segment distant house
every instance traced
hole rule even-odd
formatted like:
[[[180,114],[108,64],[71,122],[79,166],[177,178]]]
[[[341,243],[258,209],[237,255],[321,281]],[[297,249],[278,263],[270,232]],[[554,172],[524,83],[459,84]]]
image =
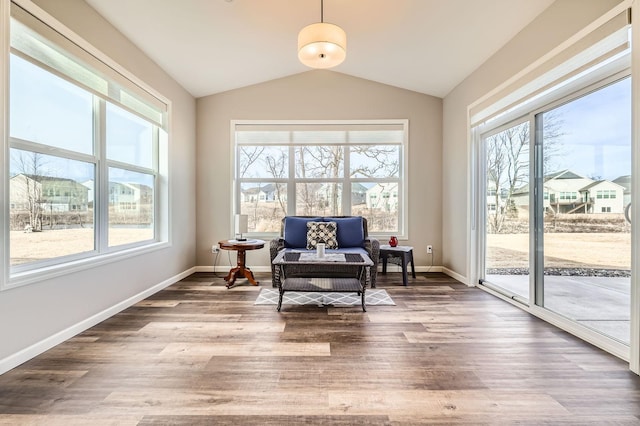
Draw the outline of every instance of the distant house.
[[[135,183],[131,183],[109,182],[109,203],[116,212],[139,212],[144,207],[152,206],[153,202],[153,188],[146,185]],[[89,180],[82,183],[82,185],[88,188],[89,198],[89,205],[93,206],[94,180]]]
[[[241,191],[241,203],[265,203],[277,201],[278,196],[277,192],[277,188],[275,184],[266,184],[248,188]],[[333,194],[337,187],[332,183],[324,183],[319,185],[315,184],[309,185],[310,190],[314,199],[320,201],[326,201],[331,199]],[[365,204],[367,197],[367,188],[363,185],[359,183],[352,183],[351,201],[353,205]],[[286,195],[283,191],[280,196],[286,201]]]
[[[109,203],[117,212],[138,212],[144,207],[151,206],[153,201],[153,189],[147,185],[132,183],[109,182]]]
[[[624,175],[626,176],[621,176],[613,180],[613,182],[624,187],[623,203],[625,207],[631,203],[631,175]]]
[[[351,201],[352,205],[358,205],[366,203],[367,195],[366,197],[367,192],[367,188],[363,185],[359,183],[353,183],[351,193]]]
[[[366,191],[366,202],[367,208],[374,209],[382,209],[386,211],[392,211],[397,209],[399,200],[398,199],[398,183],[377,183]]]
[[[624,187],[608,180],[599,180],[585,187],[580,190],[585,207],[588,207],[588,213],[624,213]]]
[[[77,181],[70,179],[45,176],[38,176],[22,174],[18,174],[10,179],[11,209],[16,210],[25,210],[29,208],[29,203],[34,202],[38,203],[44,212],[82,212],[88,210],[88,195],[89,189]]]
[[[543,187],[543,203],[545,209],[549,209],[556,213],[623,213],[623,202],[624,187],[608,180],[594,180],[580,175],[569,170],[563,170],[545,176]],[[517,208],[529,210],[529,187],[525,186],[513,192],[512,199]]]
[[[25,211],[29,210],[31,202],[36,201],[34,202],[42,203],[42,184],[29,176],[24,174],[19,174],[10,178],[10,211]]]
[[[241,191],[241,202],[244,203],[267,202],[272,202],[276,200],[276,184],[266,184],[248,188]]]
[[[505,200],[507,197],[507,190],[504,188],[500,188],[493,179],[489,178],[487,181],[486,196],[486,205],[488,213],[494,213],[498,211],[503,211],[505,205]]]

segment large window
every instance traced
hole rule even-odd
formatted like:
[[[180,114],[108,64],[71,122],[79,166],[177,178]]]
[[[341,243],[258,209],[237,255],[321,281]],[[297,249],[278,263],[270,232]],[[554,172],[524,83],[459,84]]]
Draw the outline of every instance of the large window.
[[[235,211],[249,215],[249,232],[270,233],[279,231],[281,218],[286,215],[361,215],[368,218],[369,232],[404,235],[405,212],[406,162],[408,123],[405,119],[389,121],[277,123],[234,122],[235,164]]]
[[[9,263],[12,275],[118,250],[142,246],[158,241],[157,211],[159,163],[159,140],[165,138],[166,106],[159,100],[24,10],[11,4],[11,49],[9,71],[9,181]]]

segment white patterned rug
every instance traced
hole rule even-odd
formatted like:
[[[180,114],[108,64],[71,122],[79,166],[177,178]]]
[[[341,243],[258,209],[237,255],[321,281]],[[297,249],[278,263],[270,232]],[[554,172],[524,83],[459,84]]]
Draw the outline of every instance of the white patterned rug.
[[[361,297],[354,293],[326,292],[302,292],[286,291],[283,297],[283,304],[296,305],[311,305],[356,306],[361,306]],[[384,289],[368,289],[365,293],[365,302],[367,306],[378,305],[396,305]],[[277,305],[279,296],[278,289],[262,288],[254,304],[259,305]]]

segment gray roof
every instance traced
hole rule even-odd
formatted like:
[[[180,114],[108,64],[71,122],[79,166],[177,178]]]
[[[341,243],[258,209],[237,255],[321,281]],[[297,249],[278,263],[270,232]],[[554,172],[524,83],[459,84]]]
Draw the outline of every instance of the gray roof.
[[[585,177],[571,171],[567,169],[560,171],[551,173],[546,175],[545,177],[545,181],[547,181],[553,179],[584,179]]]
[[[617,178],[613,180],[613,182],[624,187],[625,189],[625,193],[626,193],[630,192],[631,186],[631,175],[625,175]]]
[[[623,186],[608,180],[598,180],[584,187],[579,190],[581,192],[587,190],[600,184],[606,182],[624,188]]]

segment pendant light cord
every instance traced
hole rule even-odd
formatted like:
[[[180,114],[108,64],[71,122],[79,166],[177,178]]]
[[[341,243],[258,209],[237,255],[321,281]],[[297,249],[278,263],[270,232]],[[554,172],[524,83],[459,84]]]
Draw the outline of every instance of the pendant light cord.
[[[323,0],[321,0],[321,23],[323,23],[324,22],[323,17]]]

